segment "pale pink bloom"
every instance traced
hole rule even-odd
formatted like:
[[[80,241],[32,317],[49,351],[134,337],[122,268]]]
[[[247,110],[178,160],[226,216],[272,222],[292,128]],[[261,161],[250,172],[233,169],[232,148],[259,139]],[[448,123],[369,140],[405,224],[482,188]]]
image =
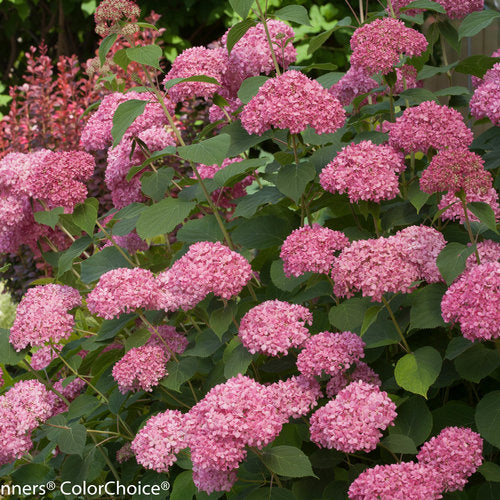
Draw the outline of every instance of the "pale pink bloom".
[[[96,24],[95,32],[104,37],[113,32],[117,31],[117,23],[123,20],[135,22],[140,15],[140,9],[133,0],[102,0],[96,8],[94,16]],[[138,30],[136,29],[125,31],[128,35]]]
[[[198,490],[206,492],[209,495],[214,492],[225,491],[230,491],[232,487],[237,480],[237,475],[236,470],[221,470],[210,468],[204,468],[193,465],[193,481]]]

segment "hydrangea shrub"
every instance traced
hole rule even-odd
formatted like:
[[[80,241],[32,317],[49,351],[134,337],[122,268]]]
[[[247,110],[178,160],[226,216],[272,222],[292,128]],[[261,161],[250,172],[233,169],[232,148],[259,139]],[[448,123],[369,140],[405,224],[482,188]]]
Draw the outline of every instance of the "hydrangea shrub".
[[[0,480],[7,483],[45,481],[102,484],[115,479],[127,484],[171,484],[171,498],[384,499],[494,498],[500,496],[500,355],[500,252],[498,188],[498,58],[476,55],[444,68],[439,65],[443,47],[457,46],[499,17],[492,11],[482,11],[483,2],[390,2],[378,12],[355,11],[332,30],[310,38],[308,60],[294,49],[304,25],[311,25],[307,10],[298,4],[267,12],[267,2],[230,1],[241,20],[210,47],[193,47],[181,53],[166,72],[159,38],[139,35],[152,26],[141,21],[140,7],[131,0],[102,0],[96,11],[96,32],[103,37],[93,65],[105,83],[102,100],[90,112],[76,148],[11,151],[0,160],[0,244],[5,252],[29,247],[46,260],[52,275],[34,282],[20,302],[12,329],[0,331]],[[314,51],[338,30],[350,40],[351,66],[345,74],[314,60]],[[114,206],[105,213],[85,187],[93,175],[96,155],[107,158],[104,179]],[[474,88],[451,86],[433,93],[424,88],[427,79],[440,72],[473,74]],[[201,103],[211,123],[193,138],[185,112],[193,102]],[[473,132],[476,119],[491,126],[482,135]]]

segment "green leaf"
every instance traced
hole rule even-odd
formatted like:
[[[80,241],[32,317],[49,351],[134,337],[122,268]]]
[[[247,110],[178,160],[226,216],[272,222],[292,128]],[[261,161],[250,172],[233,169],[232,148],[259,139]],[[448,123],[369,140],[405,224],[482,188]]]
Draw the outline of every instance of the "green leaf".
[[[282,20],[294,22],[298,24],[304,25],[311,26],[308,14],[306,8],[300,5],[289,5],[275,12],[275,16]]]
[[[172,180],[175,173],[174,169],[170,167],[165,167],[153,172],[148,172],[141,177],[141,182],[142,192],[151,199],[156,202],[160,201],[164,196]]]
[[[113,235],[123,236],[128,234],[135,229],[136,224],[139,216],[141,212],[147,208],[146,205],[141,204],[137,203],[134,203],[117,212],[114,216],[114,219],[119,220],[113,226],[112,231]]]
[[[445,73],[450,70],[457,66],[458,62],[456,62],[446,66],[435,67],[427,65],[424,65],[422,69],[418,72],[417,79],[420,80],[427,79],[439,74]]]
[[[313,37],[310,39],[307,52],[308,56],[312,54],[322,46],[330,37],[335,31],[343,27],[350,25],[352,21],[350,17],[344,17],[343,19],[339,20],[335,26],[331,29]]]
[[[142,164],[134,166],[130,169],[126,177],[126,180],[129,181],[138,173],[144,169],[148,165],[158,160],[167,156],[172,155],[176,153],[176,146],[169,146],[159,151],[153,152]]]
[[[395,105],[398,106],[406,105],[406,102],[408,102],[410,106],[418,105],[424,102],[429,101],[434,101],[438,103],[440,102],[434,93],[426,89],[422,88],[411,88],[413,89],[408,89],[399,94],[399,99],[396,100]]]
[[[18,352],[15,351],[9,340],[10,332],[6,329],[0,328],[0,364],[7,365],[15,365],[25,358],[26,350]]]
[[[274,216],[262,216],[247,220],[237,226],[232,234],[234,243],[241,245],[248,249],[254,248],[257,249],[262,249],[281,245],[287,236],[291,233],[292,229],[288,221]]]
[[[284,274],[283,267],[283,261],[280,259],[275,261],[271,264],[270,273],[271,279],[274,285],[281,290],[289,292],[293,291],[296,287],[308,280],[312,273],[306,273],[298,277],[292,276],[288,277]]]
[[[213,179],[219,187],[232,184],[234,181],[239,180],[244,176],[244,174],[252,172],[259,167],[264,166],[267,162],[267,158],[257,158],[253,159],[248,159],[238,162],[232,163],[217,172],[216,173]]]
[[[365,312],[363,319],[363,323],[362,323],[360,335],[363,336],[368,329],[376,320],[380,311],[383,309],[383,306],[370,306]]]
[[[309,459],[306,454],[296,447],[283,445],[273,447],[264,451],[262,455],[262,461],[271,471],[279,475],[289,477],[305,477],[309,476],[316,477],[314,473]]]
[[[159,70],[160,69],[159,61],[162,56],[162,49],[157,45],[144,45],[142,46],[134,47],[126,49],[126,54],[128,58],[132,61],[149,66],[153,67]]]
[[[23,486],[35,486],[40,485],[46,481],[51,469],[46,465],[38,463],[31,463],[19,466],[18,466],[12,474],[12,478],[16,487]],[[30,489],[34,493],[39,491]],[[17,490],[12,489],[13,493]],[[2,483],[3,486],[6,483]],[[3,487],[2,492],[3,494]]]
[[[142,211],[137,221],[136,228],[138,234],[142,239],[150,238],[170,232],[188,216],[192,209],[196,206],[196,202],[184,201],[174,198],[165,198],[159,202],[148,207]]]
[[[435,94],[437,96],[460,96],[464,95],[467,96],[471,93],[469,89],[465,87],[459,86],[453,86],[451,87],[447,87],[443,89],[436,91]]]
[[[117,33],[111,33],[111,34],[105,37],[102,41],[100,45],[98,50],[98,54],[101,66],[103,65],[106,59],[106,57],[113,45],[117,38]]]
[[[480,485],[480,487],[476,490],[476,494],[475,499],[478,500],[498,500],[500,497],[500,485],[494,482],[487,482]]]
[[[432,415],[427,406],[423,398],[419,397],[412,397],[397,408],[398,415],[394,423],[394,427],[390,427],[390,433],[403,434],[411,438],[416,445],[419,445],[425,441],[432,431],[433,419]]]
[[[126,338],[125,343],[125,350],[127,353],[130,349],[140,347],[146,344],[146,343],[150,338],[152,334],[147,328],[142,328],[135,331],[130,336]]]
[[[449,286],[464,270],[467,258],[474,252],[474,247],[461,244],[456,242],[452,242],[447,245],[440,253],[437,258],[437,265],[441,274]]]
[[[261,135],[252,135],[248,134],[241,124],[240,120],[237,120],[226,126],[221,131],[221,133],[229,135],[231,139],[230,145],[227,157],[235,157],[248,150],[252,147],[262,142],[272,136],[272,132],[268,131]]]
[[[399,453],[406,454],[417,454],[416,446],[413,440],[409,437],[402,434],[398,434],[392,433],[383,439],[382,439],[380,443],[382,446],[390,450],[391,452],[399,454]]]
[[[208,165],[216,164],[221,165],[223,161],[227,158],[231,138],[226,134],[221,134],[217,136],[188,146],[182,146],[178,148],[178,154],[186,160],[198,163],[202,163]]]
[[[227,306],[213,311],[210,316],[209,323],[210,327],[220,340],[222,337],[232,323],[235,311],[232,304],[228,304]]]
[[[427,397],[427,392],[429,388],[436,380],[441,370],[442,360],[438,351],[432,347],[427,346],[418,349],[412,353],[407,354],[398,360],[394,373],[397,384],[407,391]]]
[[[61,452],[72,455],[73,454],[82,456],[86,441],[86,429],[82,424],[76,423],[66,423],[66,426],[70,429],[63,429],[57,428],[57,431],[55,440]]]
[[[496,63],[500,61],[500,58],[496,57],[495,58],[482,55],[478,55],[474,56],[471,56],[459,62],[457,66],[455,67],[455,71],[476,76],[482,78],[487,71],[493,67]],[[493,12],[491,11],[483,11],[486,12]]]
[[[500,12],[493,10],[481,10],[483,11],[474,12],[470,14],[463,20],[458,29],[459,39],[466,37],[471,37],[477,34],[492,23],[496,19],[500,18]]]
[[[475,216],[479,218],[480,222],[486,225],[489,229],[498,234],[496,226],[496,217],[494,212],[492,208],[488,203],[480,202],[472,202],[467,204],[468,208]]]
[[[113,58],[113,62],[119,66],[123,71],[127,71],[128,66],[131,62],[128,56],[127,55],[127,49],[123,48],[124,49],[120,49],[114,54]]]
[[[82,229],[84,231],[90,236],[92,236],[94,231],[95,224],[97,219],[99,202],[96,198],[88,198],[83,204],[79,204],[74,208],[72,219],[75,225]]]
[[[316,175],[316,171],[311,161],[305,161],[300,163],[281,167],[276,177],[275,182],[276,186],[281,192],[294,201],[298,203],[308,183],[314,179]]]
[[[238,97],[243,104],[248,104],[253,97],[257,94],[260,88],[270,77],[264,76],[255,76],[246,79],[243,81],[238,92]]]
[[[415,9],[424,9],[433,11],[441,13],[446,13],[444,7],[438,3],[430,0],[416,0],[400,8],[400,11],[405,11]]]
[[[325,88],[328,89],[340,81],[340,80],[345,74],[346,73],[334,72],[329,72],[318,77],[316,80],[319,83]]]
[[[454,359],[473,345],[471,341],[463,337],[453,337],[450,341],[446,349],[445,355],[445,359],[452,360]]]
[[[475,420],[478,430],[483,438],[496,447],[500,449],[500,390],[490,392],[483,397],[476,407]]]
[[[444,428],[453,426],[474,428],[474,409],[469,406],[465,403],[461,401],[449,401],[442,407],[437,409],[432,412],[434,421],[433,430],[433,434],[437,434]]]
[[[410,313],[410,330],[415,329],[421,329],[434,328],[445,325],[441,313],[441,301],[446,289],[443,283],[435,283],[426,286],[418,291],[412,293],[411,300],[412,305]]]
[[[229,0],[229,2],[231,6],[237,14],[239,14],[242,18],[246,18],[254,2],[254,0]]]
[[[476,383],[478,383],[484,378],[492,373],[500,364],[500,358],[497,351],[488,348],[482,344],[475,344],[457,357],[454,362],[455,367],[460,376],[466,380]]]
[[[193,346],[189,347],[183,354],[185,356],[189,356],[203,358],[207,358],[210,356],[222,346],[221,340],[217,336],[215,333],[210,330],[206,329],[196,335]]]
[[[440,32],[444,37],[451,47],[460,55],[461,43],[458,38],[458,33],[454,26],[450,22],[446,20],[438,23],[438,27]]]
[[[74,400],[70,404],[67,416],[68,420],[79,418],[85,415],[90,415],[101,403],[93,396],[86,394],[81,394]]]
[[[206,215],[199,219],[193,219],[186,222],[177,232],[176,238],[179,241],[187,243],[195,243],[201,241],[210,241],[214,242],[219,241],[224,241],[224,236],[214,215]]]
[[[191,82],[201,82],[214,84],[219,86],[220,82],[216,79],[212,77],[205,75],[193,75],[193,76],[182,78],[174,78],[167,81],[164,85],[165,89],[168,90],[174,86],[180,83]]]
[[[329,319],[330,323],[341,331],[350,331],[360,333],[365,312],[372,305],[369,297],[360,298],[356,297],[343,301],[340,305],[332,307],[329,312]]]
[[[238,204],[234,213],[234,217],[240,217],[249,218],[253,216],[261,205],[268,204],[274,204],[283,199],[283,195],[277,188],[270,186],[264,186],[263,188],[252,194],[243,197],[238,200]]]
[[[113,116],[113,126],[111,132],[113,140],[113,148],[121,141],[122,137],[138,116],[140,116],[144,111],[148,101],[135,99],[131,99],[120,104],[117,108]]]
[[[57,273],[56,277],[58,278],[71,269],[74,259],[81,255],[86,248],[91,244],[92,240],[89,236],[85,236],[73,242],[71,246],[65,251],[60,254],[57,267]]]
[[[408,189],[408,198],[410,202],[416,209],[418,214],[422,208],[428,200],[431,195],[420,190],[419,182],[413,182]]]
[[[196,494],[198,490],[194,484],[191,471],[183,471],[176,477],[173,486],[172,492],[169,497],[170,500],[187,500],[191,499]]]
[[[487,481],[500,482],[500,465],[492,462],[484,462],[479,468],[478,470],[483,476]]]
[[[245,19],[232,27],[229,32],[227,36],[226,47],[227,45],[228,54],[230,54],[232,49],[235,45],[246,33],[250,28],[256,25],[255,21],[249,19]]]
[[[64,207],[57,207],[49,211],[41,211],[33,213],[35,221],[42,224],[50,226],[53,230],[59,221],[59,216],[64,213]]]
[[[199,359],[194,357],[184,357],[179,359],[179,362],[173,360],[168,362],[166,367],[168,375],[161,381],[161,385],[180,393],[180,386],[194,375],[198,371]]]
[[[83,283],[90,283],[99,279],[101,275],[113,269],[122,268],[131,268],[131,265],[115,247],[106,247],[81,263],[81,279]]]
[[[103,341],[108,340],[115,337],[125,326],[131,319],[135,315],[131,314],[122,314],[117,318],[110,320],[104,320],[101,325],[96,338],[97,341]]]
[[[239,374],[245,374],[253,358],[253,356],[242,344],[238,337],[234,337],[229,343],[226,348],[223,355],[224,367],[224,376],[228,379]]]

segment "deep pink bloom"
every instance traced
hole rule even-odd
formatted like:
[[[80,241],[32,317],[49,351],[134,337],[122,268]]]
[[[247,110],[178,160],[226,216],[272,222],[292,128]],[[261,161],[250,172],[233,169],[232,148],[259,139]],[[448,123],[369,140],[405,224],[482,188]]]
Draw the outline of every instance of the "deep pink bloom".
[[[377,465],[362,472],[349,487],[348,495],[350,500],[373,500],[377,499],[392,500],[437,500],[442,498],[442,482],[437,471],[431,467],[413,462],[402,462],[397,464],[383,465]]]
[[[351,39],[351,47],[353,51],[351,59],[351,64],[365,69],[372,74],[379,72],[386,74],[392,71],[395,66],[400,62],[400,58],[404,54],[410,57],[420,55],[426,50],[428,43],[424,36],[415,30],[406,27],[403,22],[392,18],[382,18],[375,20],[356,29]]]
[[[277,300],[270,300],[257,305],[245,314],[241,321],[238,335],[242,343],[252,354],[260,352],[270,356],[276,356],[280,354],[286,354],[291,347],[301,347],[310,335],[305,325],[312,325],[312,314],[306,307]]]
[[[198,490],[206,492],[209,495],[216,491],[230,491],[232,487],[237,480],[237,475],[236,470],[220,470],[212,468],[203,468],[193,465],[193,481]]]
[[[456,193],[462,190],[466,192],[484,192],[492,187],[492,176],[484,167],[484,162],[481,157],[465,148],[459,149],[449,149],[438,152],[432,159],[428,167],[424,170],[420,179],[420,187],[422,191],[431,194],[437,192],[448,191]]]
[[[310,79],[299,71],[291,70],[268,80],[261,86],[258,92],[244,108],[240,116],[242,124],[249,134],[256,134],[261,135],[270,128],[289,129],[291,134],[297,134],[303,131],[309,126],[315,129],[317,134],[332,133],[344,125],[345,118],[345,112],[338,99],[334,97],[316,81]]]
[[[222,48],[209,49],[201,46],[187,49],[177,56],[163,82],[165,84],[170,80],[177,78],[184,78],[203,75],[213,78],[221,83],[224,75],[228,67],[228,59],[227,50]],[[182,82],[175,85],[168,90],[168,94],[174,103],[194,97],[203,97],[207,98],[212,97],[215,93],[220,91],[220,85],[206,82]]]
[[[377,373],[376,373],[365,363],[361,361],[358,361],[353,371],[349,371],[339,372],[331,377],[326,386],[326,395],[330,398],[332,398],[351,383],[359,380],[379,387],[381,386],[381,381]]]
[[[465,17],[469,14],[476,11],[480,11],[484,9],[484,0],[462,0],[458,1],[450,0],[435,0],[444,7],[448,16],[453,19],[457,19]],[[412,0],[392,0],[392,5],[397,16],[400,12],[400,9],[408,5]],[[406,14],[412,16],[422,11],[422,9],[412,9],[403,12]],[[386,12],[390,13],[389,7]]]
[[[34,287],[28,290],[22,299],[17,309],[16,318],[10,332],[10,341],[16,350],[21,350],[28,345],[37,346],[42,346],[50,341],[56,343],[70,336],[74,325],[74,317],[67,311],[81,304],[81,297],[78,291],[68,286],[53,284],[47,284]]]
[[[116,453],[116,458],[117,462],[121,464],[125,462],[134,456],[134,454],[131,448],[131,443],[129,442],[122,446]]]
[[[482,455],[483,443],[480,435],[468,428],[452,427],[447,427],[441,431],[439,435],[433,437],[422,446],[417,456],[418,462],[426,465],[432,468],[438,472],[443,483],[443,491],[449,491],[462,490],[468,479],[477,469],[482,463],[483,459]]]
[[[317,400],[322,397],[322,393],[319,382],[313,378],[308,378],[302,375],[294,376],[284,381],[280,380],[268,386],[268,388],[271,393],[271,398],[277,409],[282,415],[285,422],[290,418],[298,418],[309,413],[310,410],[317,405]]]
[[[350,384],[344,389],[339,392],[335,399],[331,401],[325,406],[317,410],[310,418],[310,426],[311,440],[320,446],[331,449],[332,448],[349,453],[361,450],[368,452],[375,449],[382,436],[382,431],[394,422],[397,415],[396,406],[388,396],[386,392],[380,391],[379,387],[359,380]]]
[[[315,223],[311,226],[305,226],[294,230],[286,239],[281,248],[280,257],[283,261],[283,268],[284,272],[288,277],[293,275],[297,277],[307,272],[311,272],[325,274],[329,274],[335,257],[335,252],[342,249],[349,244],[349,240],[344,234],[339,231],[335,231]]]
[[[274,405],[271,390],[252,379],[241,374],[212,388],[185,416],[185,427],[187,435],[187,443],[191,450],[191,458],[194,466],[203,469],[215,469],[221,471],[229,471],[237,468],[246,455],[245,446],[252,446],[261,449],[275,439],[281,430],[283,422],[283,418]]]
[[[82,391],[86,386],[85,382],[78,378],[76,378],[68,383],[62,384],[67,381],[64,379],[60,379],[55,382],[53,386],[64,398],[70,402],[74,400]],[[68,410],[67,404],[53,392],[49,392],[49,397],[52,407],[52,417]]]
[[[433,101],[426,101],[417,106],[408,108],[403,113],[391,126],[389,132],[389,143],[397,149],[401,149],[406,153],[421,151],[426,153],[430,147],[438,150],[447,148],[456,149],[469,147],[473,139],[472,131],[465,125],[462,115],[457,111],[446,106],[442,106]]]
[[[341,193],[347,192],[351,203],[361,200],[378,202],[395,198],[399,192],[399,173],[405,170],[404,157],[390,146],[374,144],[370,141],[363,141],[358,144],[352,144],[343,148],[332,161],[322,171],[320,175],[320,182],[323,189],[333,193]]]
[[[486,81],[480,84],[474,92],[469,104],[470,106],[471,114],[477,119],[488,117],[494,126],[500,126],[500,77],[498,77],[496,81]],[[498,66],[500,74],[500,63],[494,66]]]
[[[176,461],[176,454],[186,446],[185,437],[185,431],[184,416],[179,410],[166,410],[165,412],[157,414],[149,419],[144,427],[140,429],[131,444],[131,448],[136,457],[138,463],[146,468],[155,470],[159,473],[163,473],[168,472],[169,467]]]
[[[167,270],[159,274],[157,281],[160,288],[159,307],[168,311],[174,311],[180,308],[187,310],[193,308],[210,293],[227,300],[239,294],[251,277],[251,266],[243,256],[218,242],[199,242],[192,245],[186,254],[179,259]]]
[[[461,200],[452,192],[448,192],[443,196],[438,204],[438,210],[446,209],[441,215],[441,220],[458,220],[461,224],[465,224],[465,215]],[[500,206],[498,200],[498,194],[495,188],[493,187],[486,190],[481,190],[477,192],[466,192],[466,203],[477,202],[481,202],[489,204],[493,211],[497,222],[500,218]],[[478,221],[478,217],[469,210],[468,208],[467,213],[470,221]]]
[[[461,275],[449,288],[443,297],[441,304],[442,315],[445,322],[450,323],[458,323],[463,335],[471,341],[497,339],[500,335],[500,262],[488,262],[473,267]]]
[[[490,240],[485,240],[478,243],[477,248],[480,258],[481,265],[490,262],[498,262],[500,259],[500,243]],[[467,258],[466,265],[466,270],[469,270],[478,265],[475,253],[473,253]]]
[[[102,275],[94,289],[87,295],[87,306],[90,312],[106,319],[111,319],[118,316],[122,313],[128,313],[140,308],[149,309],[156,309],[159,291],[158,285],[151,271],[145,269],[139,268],[130,269],[126,268],[119,268],[107,272]]]
[[[31,367],[35,370],[42,370],[46,368],[53,360],[57,358],[57,353],[53,351],[61,351],[64,345],[60,344],[57,344],[55,345],[47,345],[42,347],[34,353],[32,354],[30,362]]]
[[[124,394],[129,391],[143,390],[151,392],[153,387],[158,385],[159,381],[167,375],[166,366],[167,359],[162,348],[158,346],[146,345],[139,347],[130,349],[113,367],[112,374],[114,379],[117,381],[119,390]]]
[[[304,375],[308,377],[320,376],[323,372],[332,376],[349,369],[351,365],[358,362],[364,355],[364,349],[365,343],[359,336],[351,332],[334,333],[326,331],[312,336],[306,342],[304,348],[299,354],[297,360],[297,368]]]
[[[368,74],[366,69],[352,65],[346,73],[337,83],[330,87],[329,92],[340,101],[343,106],[348,106],[356,97],[369,92],[380,85]]]
[[[151,335],[147,342],[147,345],[156,346],[162,349],[167,360],[171,358],[172,354],[182,354],[186,348],[189,342],[186,336],[176,330],[174,326],[166,325],[156,326],[155,329],[149,328]]]

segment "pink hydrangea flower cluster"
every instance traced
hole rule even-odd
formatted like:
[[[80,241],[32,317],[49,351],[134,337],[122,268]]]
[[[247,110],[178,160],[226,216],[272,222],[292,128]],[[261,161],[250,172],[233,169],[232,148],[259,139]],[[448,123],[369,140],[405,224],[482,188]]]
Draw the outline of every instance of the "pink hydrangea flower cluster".
[[[140,165],[145,161],[146,157],[142,149],[137,146],[133,149],[134,143],[132,136],[127,135],[116,148],[108,150],[105,177],[106,185],[111,193],[113,203],[116,208],[122,208],[134,202],[140,202],[144,200],[141,188],[140,178],[143,171],[139,172],[130,180],[126,178],[131,168]],[[151,153],[162,150],[168,146],[176,145],[176,141],[173,133],[167,130],[162,126],[152,126],[136,134],[138,139],[142,141]]]
[[[311,334],[305,325],[311,325],[313,318],[311,313],[306,307],[277,300],[270,300],[261,303],[248,311],[241,320],[238,335],[242,343],[252,354],[260,352],[270,356],[277,356],[281,354],[287,354],[290,348],[302,346]]]
[[[185,437],[185,424],[183,414],[177,410],[166,410],[165,412],[157,414],[149,419],[144,427],[140,429],[131,444],[131,449],[135,455],[138,463],[146,468],[155,470],[159,473],[168,472],[169,467],[176,461],[176,454],[186,446]]]
[[[114,113],[120,104],[130,100],[144,100],[148,102],[143,113],[137,117],[128,129],[124,137],[130,137],[136,135],[153,126],[159,126],[167,124],[167,119],[159,102],[155,101],[150,101],[151,97],[148,93],[130,92],[124,94],[116,92],[107,95],[103,98],[97,110],[89,119],[83,130],[80,142],[81,146],[88,151],[92,151],[103,150],[109,147],[113,141],[111,134]],[[175,110],[175,104],[166,97],[164,97],[164,101],[169,113],[173,114]]]
[[[52,408],[49,398],[49,394],[44,385],[35,380],[27,380],[18,382],[0,397],[0,465],[12,462],[28,452],[32,445],[30,433],[41,423],[52,416]]]
[[[35,370],[42,370],[46,368],[53,360],[57,358],[57,353],[54,351],[61,351],[64,345],[60,344],[56,344],[54,345],[47,345],[42,347],[34,353],[31,357],[30,363],[31,367]]]
[[[473,139],[472,131],[465,125],[462,115],[457,111],[446,106],[442,106],[433,101],[426,101],[416,106],[407,108],[403,113],[391,126],[389,132],[389,142],[394,148],[402,150],[406,153],[421,151],[425,153],[431,148],[438,150],[447,148],[456,149],[469,147]]]
[[[239,294],[250,279],[252,272],[251,267],[247,260],[240,254],[231,250],[219,242],[199,242],[192,245],[186,254],[179,259],[167,270],[159,274],[157,281],[160,290],[159,307],[168,311],[174,311],[180,308],[187,310],[193,308],[210,293],[227,300]]]
[[[182,354],[188,345],[189,342],[186,336],[178,332],[174,326],[166,325],[160,325],[154,329],[149,328],[149,330],[152,334],[148,340],[146,345],[156,346],[160,347],[164,352],[165,355],[168,361],[172,354]]]
[[[500,63],[496,63],[490,70],[488,70],[482,79],[473,76],[473,83],[476,89],[469,103],[472,115],[477,119],[488,117],[495,127],[500,125]],[[492,57],[500,57],[500,48],[492,54]]]
[[[473,267],[461,275],[449,288],[443,297],[441,304],[442,317],[446,323],[459,323],[463,336],[472,341],[479,340],[488,340],[500,337],[500,262],[488,262]]]
[[[392,71],[395,66],[400,62],[400,57],[404,54],[410,57],[420,55],[426,50],[428,43],[424,36],[415,30],[406,27],[403,22],[393,18],[381,18],[357,28],[350,41],[352,50],[351,64],[365,69],[371,74],[379,72],[386,74]]]
[[[263,24],[260,23],[250,28],[240,40],[234,45],[229,56],[228,70],[223,81],[229,90],[231,95],[235,95],[244,79],[262,74],[268,75],[275,69],[269,45]],[[295,37],[293,29],[284,22],[277,20],[267,20],[267,25],[274,49],[278,64],[285,69],[296,60],[296,50],[291,43],[287,43]],[[222,47],[227,48],[227,40],[228,30],[221,39]]]
[[[334,293],[338,296],[350,297],[357,291],[361,291],[363,295],[372,297],[373,301],[381,301],[383,293],[409,293],[413,288],[413,283],[418,280],[425,280],[431,283],[443,280],[436,265],[436,259],[446,242],[441,234],[436,230],[422,226],[411,226],[390,237],[355,241],[344,249],[336,259],[334,263],[331,276],[334,281]]]
[[[294,230],[286,239],[281,248],[280,257],[283,261],[283,269],[286,276],[293,276],[297,277],[307,272],[311,272],[325,274],[329,274],[335,258],[335,252],[344,248],[349,244],[349,240],[343,233],[326,228],[315,223],[311,226],[305,226]]]
[[[273,127],[279,129],[289,129],[291,134],[298,134],[310,126],[319,134],[328,133],[333,133],[343,125],[345,120],[345,112],[340,102],[316,81],[310,79],[299,71],[291,70],[268,80],[261,86],[257,94],[244,107],[240,116],[242,124],[249,134],[262,134]]]
[[[280,413],[285,421],[291,418],[298,418],[306,414],[317,405],[317,400],[323,396],[319,382],[313,378],[308,378],[302,375],[291,377],[285,381],[280,380],[267,387],[271,393],[271,399],[274,403],[278,412]]]
[[[394,422],[397,415],[396,410],[396,405],[391,401],[386,392],[380,391],[379,387],[359,380],[350,384],[344,389],[339,392],[335,399],[316,411],[310,418],[310,426],[311,440],[320,446],[331,449],[332,448],[349,453],[361,450],[368,452],[374,450],[382,435],[382,431]]]
[[[84,381],[78,378],[76,378],[64,386],[65,379],[59,379],[54,383],[53,388],[61,394],[64,398],[70,402],[74,400],[82,391],[86,385]],[[52,407],[52,417],[68,410],[67,404],[53,392],[49,392],[49,397]]]
[[[441,431],[439,435],[432,438],[422,446],[417,456],[418,462],[427,466],[437,471],[442,481],[444,491],[450,491],[462,490],[468,479],[478,468],[482,463],[483,459],[482,455],[483,443],[480,435],[468,428],[452,427],[447,427]]]
[[[465,215],[461,200],[452,192],[448,192],[443,196],[438,204],[438,210],[446,209],[440,216],[442,220],[458,220],[461,224],[465,224]],[[500,218],[500,205],[498,201],[498,194],[495,188],[493,187],[486,190],[477,192],[466,192],[466,203],[477,202],[487,203],[492,209],[495,215],[497,222]],[[478,217],[468,209],[467,214],[470,221],[478,221]]]
[[[359,336],[351,332],[334,333],[326,331],[312,336],[306,342],[303,349],[299,354],[297,358],[297,367],[299,372],[308,377],[321,376],[323,372],[333,376],[346,371],[354,364],[358,362],[364,355],[364,349],[365,343]]]
[[[163,350],[160,346],[144,345],[139,347],[130,349],[113,367],[112,371],[112,375],[118,384],[119,391],[124,394],[129,391],[143,390],[151,392],[153,387],[157,385],[161,379],[165,377],[167,373],[166,368],[167,359]]]
[[[327,164],[320,174],[320,183],[324,190],[334,193],[347,193],[352,204],[361,200],[378,202],[395,198],[399,192],[399,173],[405,170],[404,156],[388,145],[377,145],[369,141],[362,141],[357,144],[352,144],[343,148],[331,162]]]
[[[87,306],[90,312],[106,319],[112,319],[118,316],[122,313],[128,313],[140,308],[149,309],[155,309],[157,304],[159,289],[154,276],[149,270],[138,268],[131,269],[125,268],[118,268],[107,272],[102,275],[94,289],[87,295]]]
[[[357,381],[362,381],[366,383],[380,387],[381,385],[381,381],[377,373],[365,363],[361,361],[358,361],[355,366],[354,370],[345,371],[334,374],[328,382],[325,389],[327,397],[332,398],[351,383]]]
[[[245,446],[251,446],[261,449],[275,439],[281,430],[284,419],[277,410],[271,397],[273,393],[268,387],[262,385],[250,378],[240,374],[213,388],[185,415],[185,427],[187,435],[187,443],[190,448],[193,465],[200,469],[213,469],[221,471],[229,471],[237,468],[246,455]]]
[[[420,187],[422,191],[431,194],[436,192],[447,191],[456,193],[462,190],[466,192],[484,192],[491,188],[493,180],[491,174],[485,170],[483,158],[465,148],[460,149],[449,149],[438,152],[432,159],[428,167],[424,170],[420,179]]]
[[[132,232],[127,235],[123,236],[114,235],[113,238],[115,243],[119,246],[127,250],[131,255],[140,251],[144,252],[144,251],[148,250],[149,246],[147,242],[141,239],[136,232]],[[108,239],[102,248],[113,246],[113,243]]]
[[[484,74],[483,78],[481,78],[474,76],[471,77],[473,87],[475,88],[479,87],[482,83],[491,82],[498,82],[500,78],[500,64],[496,63],[495,65]],[[500,48],[491,54],[491,57],[500,57]]]
[[[236,470],[224,471],[208,468],[203,468],[193,465],[193,481],[198,490],[206,492],[209,495],[214,492],[225,491],[229,492],[234,484],[237,480],[237,475]]]
[[[383,465],[377,465],[362,472],[349,487],[348,496],[350,500],[372,500],[376,499],[399,500],[436,500],[441,499],[442,484],[437,471],[430,467],[413,462],[402,462],[397,464]]]
[[[250,175],[246,177],[232,186],[214,190],[211,195],[212,199],[217,206],[230,210],[234,209],[236,205],[233,200],[243,197],[247,194],[245,188],[253,183],[254,177]],[[231,164],[241,162],[244,158],[239,157],[235,158],[228,158],[223,161],[221,165],[214,164],[212,165],[198,164],[197,169],[199,174],[202,179],[212,179],[218,171],[222,170]]]
[[[417,71],[415,67],[411,65],[404,65],[404,66],[396,68],[397,79],[394,87],[393,94],[399,94],[408,89],[417,88],[423,86],[423,82],[418,80],[417,79]]]
[[[163,82],[165,84],[172,79],[203,75],[216,79],[221,84],[228,67],[228,57],[227,50],[222,48],[209,49],[200,46],[187,49],[177,56]],[[219,85],[213,83],[192,81],[194,82],[184,82],[178,83],[168,90],[168,94],[173,102],[178,102],[195,97],[201,97],[210,98],[221,89]]]
[[[492,262],[498,262],[500,259],[500,243],[490,240],[484,240],[484,241],[477,243],[477,250],[479,254],[481,264]],[[466,263],[466,269],[467,271],[478,265],[477,264],[477,260],[474,252],[467,258]]]
[[[51,341],[55,343],[70,336],[74,325],[74,318],[67,310],[80,306],[82,301],[78,291],[68,286],[53,284],[46,284],[29,289],[23,297],[17,309],[15,320],[10,332],[10,341],[14,348],[18,351],[29,345],[36,346],[42,346]]]
[[[350,69],[346,73],[337,83],[330,87],[329,92],[340,101],[343,106],[348,106],[356,97],[369,92],[379,86],[378,82],[373,79],[367,72],[365,68],[351,65]]]
[[[462,0],[459,2],[452,0],[437,0],[437,3],[441,4],[445,9],[448,16],[452,19],[459,19],[464,17],[473,12],[484,10],[484,0]],[[396,15],[400,14],[400,9],[407,6],[413,0],[392,0],[392,5]],[[405,11],[405,14],[414,15],[423,10],[421,9],[412,9]],[[391,11],[388,7],[387,12]]]
[[[116,459],[119,464],[123,463],[127,461],[134,456],[134,454],[131,448],[131,443],[127,443],[119,449],[116,453]]]
[[[119,29],[116,25],[121,21],[128,21],[135,22],[140,15],[140,8],[131,0],[102,0],[96,8],[94,16],[96,24],[96,33],[104,37],[108,35],[112,32],[116,32],[121,31],[125,34],[133,34],[138,28],[130,28],[124,31]]]

